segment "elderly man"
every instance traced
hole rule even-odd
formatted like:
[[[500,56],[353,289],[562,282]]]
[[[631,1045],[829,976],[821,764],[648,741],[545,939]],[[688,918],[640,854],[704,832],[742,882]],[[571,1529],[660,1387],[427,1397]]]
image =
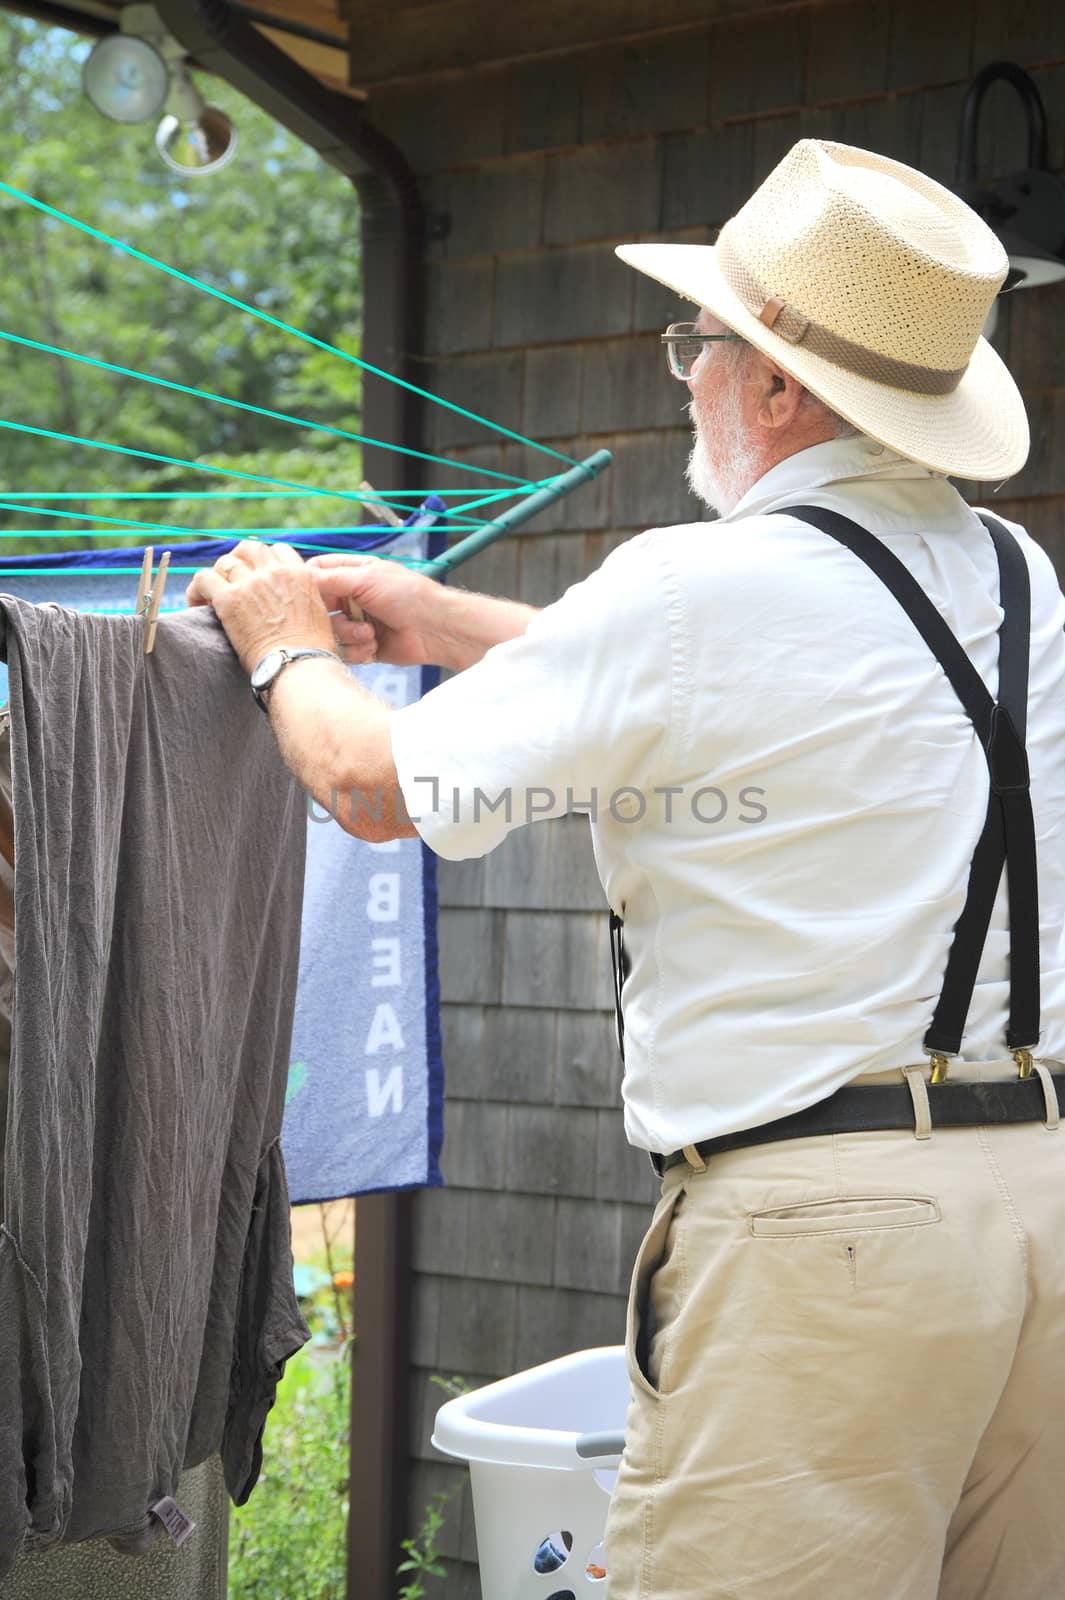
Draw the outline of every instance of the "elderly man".
[[[1065,1041],[1065,606],[1048,559],[1018,527],[980,519],[945,480],[1002,480],[1023,466],[1025,411],[1011,377],[979,333],[1007,269],[996,238],[955,196],[908,168],[870,153],[804,140],[724,229],[716,246],[629,245],[618,253],[701,308],[664,337],[672,372],[689,386],[695,435],[689,476],[721,520],[640,534],[543,611],[441,589],[378,561],[245,548],[192,585],[191,599],[213,604],[268,704],[282,752],[309,789],[345,794],[341,820],[356,833],[412,832],[413,824],[376,822],[352,792],[402,799],[422,836],[443,856],[482,854],[527,817],[590,809],[599,870],[624,946],[618,963],[627,1131],[663,1180],[662,1199],[637,1259],[627,1322],[632,1395],[626,1450],[608,1520],[610,1600],[1047,1600],[1065,1594],[1065,1136],[1058,1129]],[[334,659],[428,660],[463,670],[418,705],[393,714],[362,692]],[[329,622],[351,597],[368,620]],[[313,651],[290,671],[277,650]]]

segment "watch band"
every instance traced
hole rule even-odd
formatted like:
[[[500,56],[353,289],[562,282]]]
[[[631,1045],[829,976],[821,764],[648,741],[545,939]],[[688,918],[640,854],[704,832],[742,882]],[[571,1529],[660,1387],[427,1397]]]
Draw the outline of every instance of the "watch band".
[[[318,648],[300,648],[292,651],[283,648],[268,653],[257,665],[251,675],[251,686],[253,695],[261,710],[267,713],[269,695],[277,680],[288,665],[299,660],[313,658],[322,658],[340,662],[341,658],[334,652]],[[267,681],[262,684],[256,684],[255,680],[256,676],[269,657],[275,654],[281,658]]]

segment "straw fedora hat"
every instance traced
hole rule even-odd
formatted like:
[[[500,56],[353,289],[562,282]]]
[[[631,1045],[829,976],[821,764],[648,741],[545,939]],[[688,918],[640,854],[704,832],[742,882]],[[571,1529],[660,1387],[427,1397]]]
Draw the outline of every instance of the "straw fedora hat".
[[[936,472],[977,480],[1004,480],[1022,468],[1030,445],[1022,396],[1002,361],[980,333],[1008,269],[1007,255],[992,231],[965,203],[944,187],[901,163],[864,150],[832,142],[801,140],[721,231],[716,246],[644,243],[616,247],[621,259],[714,314],[864,433]]]

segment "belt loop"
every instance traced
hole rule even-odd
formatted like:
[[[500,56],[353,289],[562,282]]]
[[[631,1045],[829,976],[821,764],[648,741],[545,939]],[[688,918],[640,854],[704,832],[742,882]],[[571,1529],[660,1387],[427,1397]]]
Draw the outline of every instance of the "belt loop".
[[[929,1100],[922,1065],[916,1064],[902,1068],[912,1098],[915,1123],[915,1137],[920,1140],[930,1138],[932,1129]]]
[[[695,1143],[683,1146],[682,1152],[689,1165],[697,1172],[705,1172],[706,1164]]]
[[[1052,1076],[1043,1062],[1032,1059],[1031,1064],[1031,1070],[1038,1075],[1043,1087],[1046,1109],[1046,1115],[1045,1126],[1049,1129],[1058,1129],[1060,1120],[1060,1113],[1056,1090]]]

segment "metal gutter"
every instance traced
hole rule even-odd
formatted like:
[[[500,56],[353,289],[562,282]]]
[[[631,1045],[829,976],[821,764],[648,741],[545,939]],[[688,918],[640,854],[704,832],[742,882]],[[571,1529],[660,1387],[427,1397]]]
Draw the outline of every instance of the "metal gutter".
[[[202,68],[229,82],[351,179],[360,199],[364,320],[362,348],[365,360],[410,382],[412,354],[421,347],[423,214],[414,175],[400,150],[367,121],[358,103],[325,87],[222,0],[153,0],[168,29]],[[394,1600],[401,1539],[407,1534],[408,1438],[408,1380],[411,1201],[408,1194],[378,1194],[358,1199],[355,1254],[355,1342],[351,1415],[347,1600]],[[370,436],[420,449],[422,422],[421,398],[397,384],[363,373],[362,431]],[[410,458],[365,446],[361,474],[381,490],[415,486]]]

